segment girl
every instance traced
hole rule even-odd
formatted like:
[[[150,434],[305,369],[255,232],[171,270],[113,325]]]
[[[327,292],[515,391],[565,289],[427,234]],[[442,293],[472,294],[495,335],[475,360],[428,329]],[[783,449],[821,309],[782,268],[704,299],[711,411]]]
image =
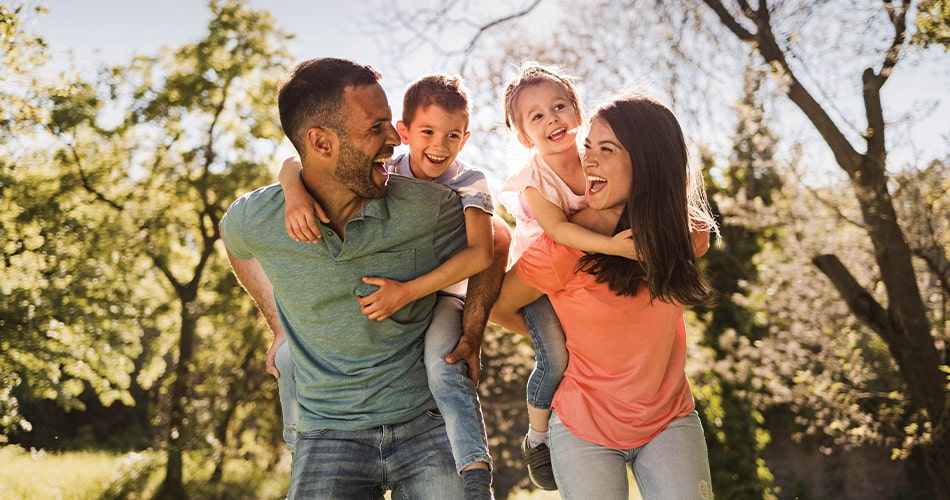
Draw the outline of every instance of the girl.
[[[554,241],[579,250],[635,258],[635,248],[631,243],[629,230],[610,238],[570,222],[568,217],[586,206],[585,196],[586,184],[577,145],[577,132],[582,120],[580,100],[573,82],[555,69],[536,62],[525,62],[517,76],[506,85],[504,100],[506,126],[515,133],[520,143],[531,150],[526,166],[507,180],[500,193],[500,200],[517,221],[510,247],[509,262],[516,262],[526,248],[542,234],[546,234]],[[542,296],[538,301],[524,307],[523,312],[536,353],[536,365],[528,379],[527,392],[529,427],[522,449],[530,477],[535,486],[547,490],[557,490],[550,462],[548,424],[551,402],[567,363],[563,332],[548,299]]]
[[[707,499],[712,497],[708,457],[704,437],[685,372],[686,345],[683,307],[709,303],[713,296],[697,260],[708,248],[710,231],[717,230],[702,189],[701,176],[689,176],[685,142],[677,120],[669,109],[645,96],[636,95],[616,100],[595,112],[585,146],[584,168],[587,175],[588,208],[575,215],[573,221],[606,236],[630,229],[638,260],[587,253],[561,245],[542,235],[507,274],[492,319],[514,331],[525,333],[529,327],[517,310],[547,293],[563,324],[571,360],[555,396],[551,424],[553,470],[563,498],[628,499],[626,464],[631,467],[643,498]]]

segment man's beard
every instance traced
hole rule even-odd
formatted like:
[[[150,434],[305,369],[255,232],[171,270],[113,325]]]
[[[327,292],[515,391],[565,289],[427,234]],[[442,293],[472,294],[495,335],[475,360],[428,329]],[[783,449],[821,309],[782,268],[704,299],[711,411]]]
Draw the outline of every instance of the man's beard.
[[[360,197],[369,199],[382,198],[387,194],[387,186],[377,184],[374,180],[374,170],[379,167],[374,163],[375,158],[366,154],[354,147],[348,137],[341,137],[340,154],[335,173],[336,178],[345,186]]]

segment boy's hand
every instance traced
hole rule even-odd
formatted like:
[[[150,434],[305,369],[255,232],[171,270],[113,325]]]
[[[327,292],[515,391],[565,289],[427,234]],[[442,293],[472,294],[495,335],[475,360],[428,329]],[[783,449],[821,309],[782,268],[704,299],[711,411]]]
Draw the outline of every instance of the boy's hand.
[[[636,247],[632,238],[632,229],[628,229],[618,233],[612,237],[616,253],[613,254],[615,255],[621,256],[635,261],[638,257]]]
[[[469,335],[462,335],[455,349],[445,357],[445,361],[451,365],[459,361],[465,361],[468,366],[468,370],[467,374],[477,388],[482,369],[480,355],[480,348],[481,342]]]
[[[383,321],[415,299],[411,295],[411,288],[406,284],[398,281],[376,277],[364,277],[363,281],[368,284],[378,286],[378,290],[366,296],[358,298],[362,313],[372,320]]]
[[[285,223],[288,234],[296,241],[315,243],[322,235],[316,222],[315,216],[325,223],[330,222],[322,207],[311,197],[308,195],[302,198],[298,197],[286,196],[285,217]]]

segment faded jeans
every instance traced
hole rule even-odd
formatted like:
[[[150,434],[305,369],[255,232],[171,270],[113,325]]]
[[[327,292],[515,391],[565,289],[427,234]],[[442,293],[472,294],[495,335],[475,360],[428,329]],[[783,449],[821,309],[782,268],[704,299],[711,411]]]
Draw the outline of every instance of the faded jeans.
[[[299,417],[299,412],[295,386],[294,365],[286,338],[278,347],[275,356],[275,363],[280,375],[277,381],[279,398],[283,417],[283,437],[286,443],[286,449],[292,453],[295,451],[296,433],[296,428]]]
[[[559,385],[568,362],[565,336],[559,320],[548,297],[544,295],[521,310],[535,350],[536,364],[528,379],[526,392],[528,405],[540,409],[550,409],[554,395]]]
[[[425,333],[424,356],[429,388],[445,421],[446,429],[451,444],[457,470],[461,472],[466,466],[479,462],[485,462],[491,467],[491,462],[485,425],[479,400],[473,381],[467,377],[467,363],[462,361],[450,365],[443,359],[457,347],[462,330],[462,315],[463,301],[456,296],[439,293],[432,319]]]
[[[706,500],[712,498],[710,469],[707,450],[702,427],[698,414],[694,411],[672,422],[648,443],[634,449],[616,449],[592,443],[576,437],[562,423],[555,412],[550,419],[552,465],[561,496],[566,499],[626,500],[630,494],[626,466],[631,467],[643,500],[689,499]]]
[[[298,432],[296,450],[293,459],[289,499],[345,499],[349,500],[382,499],[385,490],[392,490],[391,499],[449,499],[462,498],[462,482],[454,467],[451,451],[443,420],[435,411],[428,411],[408,422],[357,431],[322,430]]]

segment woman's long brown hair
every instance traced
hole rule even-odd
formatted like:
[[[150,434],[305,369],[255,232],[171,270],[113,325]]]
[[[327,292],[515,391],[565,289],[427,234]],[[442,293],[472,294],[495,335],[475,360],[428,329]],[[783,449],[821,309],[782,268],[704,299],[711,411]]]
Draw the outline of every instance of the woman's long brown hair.
[[[701,180],[690,175],[686,143],[679,123],[670,109],[651,98],[639,93],[614,100],[598,109],[594,116],[606,122],[630,156],[632,172],[631,191],[614,233],[630,228],[640,258],[634,261],[620,257],[600,254],[588,254],[579,261],[578,270],[593,274],[598,282],[607,283],[611,290],[622,295],[635,295],[643,285],[649,290],[651,300],[680,303],[689,306],[710,304],[715,293],[704,276],[692,244],[691,227],[715,231],[715,222],[709,211]]]

